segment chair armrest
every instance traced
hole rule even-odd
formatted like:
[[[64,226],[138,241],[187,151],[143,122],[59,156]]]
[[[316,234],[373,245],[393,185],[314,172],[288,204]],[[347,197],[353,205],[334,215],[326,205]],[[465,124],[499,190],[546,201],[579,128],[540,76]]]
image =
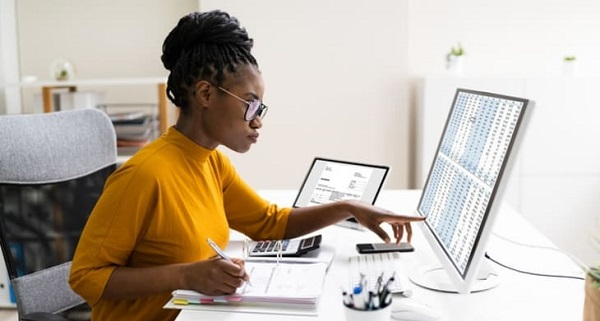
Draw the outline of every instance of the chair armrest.
[[[50,313],[40,312],[33,312],[20,317],[20,321],[70,321],[70,320],[59,315],[54,314]]]

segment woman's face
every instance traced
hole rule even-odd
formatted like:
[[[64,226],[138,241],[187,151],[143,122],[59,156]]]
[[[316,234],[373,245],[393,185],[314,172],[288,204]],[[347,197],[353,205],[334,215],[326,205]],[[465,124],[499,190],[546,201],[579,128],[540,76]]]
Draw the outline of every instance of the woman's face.
[[[221,86],[222,89],[215,85],[211,85],[209,102],[210,108],[206,110],[205,114],[203,127],[205,128],[207,136],[211,139],[218,145],[223,145],[234,151],[241,153],[247,152],[250,148],[252,144],[257,142],[259,137],[258,129],[262,128],[262,120],[258,117],[248,122],[244,116],[249,105],[233,96],[234,95],[246,101],[257,100],[262,101],[264,90],[264,85],[262,77],[259,70],[255,66],[249,65],[239,67],[235,74],[227,74]]]

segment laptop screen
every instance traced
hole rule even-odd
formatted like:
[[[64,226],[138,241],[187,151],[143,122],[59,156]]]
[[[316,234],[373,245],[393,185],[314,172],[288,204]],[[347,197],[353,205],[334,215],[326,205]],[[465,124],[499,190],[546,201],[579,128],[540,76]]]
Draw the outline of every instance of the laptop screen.
[[[294,203],[292,207],[303,207],[329,203],[342,200],[359,200],[370,204],[374,204],[390,168],[386,166],[364,164],[337,160],[327,159],[317,157],[313,161]]]

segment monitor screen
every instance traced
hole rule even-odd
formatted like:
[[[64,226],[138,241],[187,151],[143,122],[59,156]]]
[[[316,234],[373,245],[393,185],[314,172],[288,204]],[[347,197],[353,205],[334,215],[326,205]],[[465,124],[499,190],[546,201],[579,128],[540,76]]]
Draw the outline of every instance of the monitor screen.
[[[477,272],[485,253],[485,243],[491,230],[496,208],[500,205],[501,179],[507,168],[508,161],[524,117],[529,101],[525,99],[471,90],[457,89],[454,99],[417,208],[418,214],[426,218],[423,228],[424,234],[437,255],[450,279],[451,290],[443,288],[437,290],[466,293],[485,289],[489,286],[472,289],[473,282],[477,279]]]
[[[342,200],[359,200],[370,204],[374,203],[382,187],[390,167],[385,166],[365,164],[321,158],[317,157],[313,161],[293,205],[295,207],[303,207],[329,203]]]

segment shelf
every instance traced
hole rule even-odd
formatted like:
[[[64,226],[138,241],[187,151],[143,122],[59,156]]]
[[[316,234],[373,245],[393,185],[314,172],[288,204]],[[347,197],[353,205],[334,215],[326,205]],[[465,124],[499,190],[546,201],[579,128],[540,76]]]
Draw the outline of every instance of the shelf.
[[[4,86],[17,86],[21,88],[42,88],[43,112],[49,112],[54,111],[52,96],[52,92],[56,89],[65,88],[72,92],[76,91],[79,86],[122,86],[145,85],[157,85],[157,98],[158,106],[159,128],[161,133],[165,132],[168,127],[168,102],[166,92],[166,83],[167,79],[162,77],[149,77],[147,78],[112,78],[90,79],[76,79],[64,81],[47,81],[25,82],[17,84],[7,84]]]
[[[47,81],[25,82],[21,82],[18,86],[22,88],[35,88],[47,86],[110,86],[115,85],[119,86],[124,85],[150,85],[162,83],[166,84],[167,79],[162,77],[140,77],[138,78],[109,78],[87,79],[77,79],[62,81]]]

